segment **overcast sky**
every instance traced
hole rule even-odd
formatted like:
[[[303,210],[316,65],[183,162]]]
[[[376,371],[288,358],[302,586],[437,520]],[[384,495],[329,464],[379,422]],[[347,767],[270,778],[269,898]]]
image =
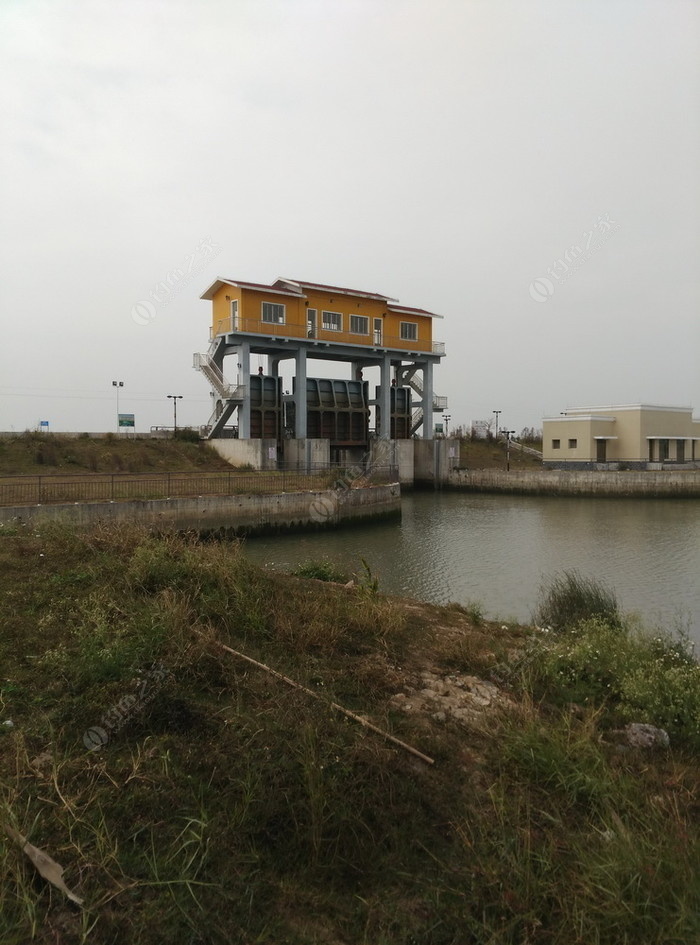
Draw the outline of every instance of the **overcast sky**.
[[[447,344],[447,355],[435,375],[435,392],[448,395],[454,425],[502,412],[501,423],[518,431],[572,405],[643,402],[700,407],[700,3],[674,0],[517,0],[221,0],[2,0],[0,7],[1,128],[0,227],[2,240],[0,430],[23,430],[49,419],[52,430],[110,430],[117,426],[113,379],[124,380],[119,409],[136,414],[137,430],[173,422],[168,393],[181,394],[178,421],[199,425],[209,418],[208,385],[191,367],[193,352],[207,349],[211,307],[198,296],[218,276],[268,283],[281,276],[376,291],[444,315],[433,335]],[[157,286],[176,273],[168,302]]]

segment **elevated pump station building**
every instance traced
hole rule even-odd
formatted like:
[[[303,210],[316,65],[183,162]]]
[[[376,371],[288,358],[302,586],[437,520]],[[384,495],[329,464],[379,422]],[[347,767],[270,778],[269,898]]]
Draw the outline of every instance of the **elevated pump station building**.
[[[194,365],[211,384],[213,407],[207,430],[208,438],[219,442],[229,439],[224,453],[232,461],[266,468],[281,462],[295,466],[333,462],[355,462],[367,454],[374,441],[434,441],[434,414],[446,409],[448,400],[433,393],[433,369],[445,355],[444,344],[433,339],[433,325],[441,316],[423,309],[406,306],[387,296],[364,291],[282,278],[270,285],[218,278],[200,297],[213,303],[209,351],[194,355]],[[313,361],[344,362],[350,378],[318,377],[313,370]],[[286,360],[294,361],[291,391],[284,391],[279,365]],[[371,389],[363,371],[378,366],[380,382]],[[262,356],[256,372],[251,365],[251,356]]]

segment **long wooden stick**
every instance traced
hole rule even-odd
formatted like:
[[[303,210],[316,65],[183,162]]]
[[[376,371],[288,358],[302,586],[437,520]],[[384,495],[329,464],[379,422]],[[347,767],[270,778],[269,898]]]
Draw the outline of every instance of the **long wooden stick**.
[[[320,701],[366,728],[374,732],[430,765],[435,764],[434,759],[424,754],[417,749],[380,728],[348,709],[334,702],[328,702],[316,692],[273,669],[269,666],[250,657],[216,640],[212,640],[216,645],[227,652],[259,668],[290,686],[305,693],[318,701]]]

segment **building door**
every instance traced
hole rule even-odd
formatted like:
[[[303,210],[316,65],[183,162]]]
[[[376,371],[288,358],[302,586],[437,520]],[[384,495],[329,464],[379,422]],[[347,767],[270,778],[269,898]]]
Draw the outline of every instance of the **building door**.
[[[313,309],[307,309],[307,337],[312,338],[316,338],[317,318],[317,310]]]
[[[374,345],[382,346],[383,322],[381,318],[374,318],[374,329],[373,333]]]
[[[596,459],[597,463],[606,463],[607,461],[606,457],[607,453],[607,441],[603,439],[597,439],[596,442]]]
[[[681,463],[685,463],[685,440],[680,439],[676,441],[676,458],[677,462]]]
[[[237,331],[239,327],[238,300],[231,300],[231,331]]]

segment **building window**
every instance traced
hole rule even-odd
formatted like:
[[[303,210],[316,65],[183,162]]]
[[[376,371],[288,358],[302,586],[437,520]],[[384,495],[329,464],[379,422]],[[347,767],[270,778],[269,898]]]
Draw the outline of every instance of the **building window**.
[[[354,334],[367,335],[369,332],[369,320],[368,316],[352,315],[350,317],[350,332]]]
[[[553,439],[552,442],[552,449],[560,449],[560,439]]]
[[[417,323],[400,322],[400,340],[417,341]]]
[[[266,302],[262,302],[262,321],[266,323],[279,324],[285,324],[285,308],[284,304]]]
[[[322,326],[324,330],[335,331],[342,331],[342,314],[337,312],[323,311],[322,314]]]
[[[568,443],[568,448],[571,449],[576,449],[577,447],[577,439],[575,438],[569,438]]]

